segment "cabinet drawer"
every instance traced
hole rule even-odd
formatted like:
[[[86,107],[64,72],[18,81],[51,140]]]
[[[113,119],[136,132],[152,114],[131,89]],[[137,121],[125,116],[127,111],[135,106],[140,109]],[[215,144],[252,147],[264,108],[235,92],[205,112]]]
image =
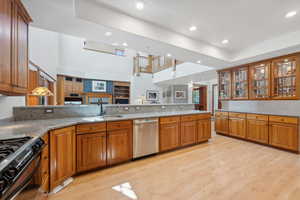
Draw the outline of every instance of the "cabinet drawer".
[[[298,118],[294,117],[277,116],[269,116],[269,121],[272,122],[276,122],[287,123],[294,124],[298,124]]]
[[[268,115],[264,115],[252,114],[247,114],[247,119],[252,119],[257,120],[268,121]]]
[[[215,115],[217,117],[222,117],[220,116],[228,117],[228,112],[216,112]]]
[[[132,121],[117,121],[115,122],[108,122],[107,125],[107,130],[114,130],[123,129],[127,129],[132,127]]]
[[[246,118],[246,113],[240,113],[230,112],[229,115],[230,118]]]
[[[184,115],[186,116],[181,116],[181,121],[184,122],[191,121],[195,121],[199,118],[198,117],[197,115]]]
[[[106,123],[104,122],[102,123],[92,123],[77,125],[77,134],[88,133],[92,133],[106,131]]]
[[[176,116],[172,117],[161,117],[160,120],[160,124],[161,124],[176,123],[180,121],[180,117]]]
[[[203,114],[197,115],[197,119],[201,119],[199,120],[204,119],[210,119],[211,118],[211,114],[209,113],[207,114]]]

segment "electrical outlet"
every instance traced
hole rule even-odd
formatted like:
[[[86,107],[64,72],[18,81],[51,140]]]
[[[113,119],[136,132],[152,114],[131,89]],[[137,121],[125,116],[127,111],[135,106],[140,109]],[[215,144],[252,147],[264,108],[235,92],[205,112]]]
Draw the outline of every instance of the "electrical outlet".
[[[44,111],[45,115],[46,114],[54,113],[54,109],[52,108],[46,108]]]

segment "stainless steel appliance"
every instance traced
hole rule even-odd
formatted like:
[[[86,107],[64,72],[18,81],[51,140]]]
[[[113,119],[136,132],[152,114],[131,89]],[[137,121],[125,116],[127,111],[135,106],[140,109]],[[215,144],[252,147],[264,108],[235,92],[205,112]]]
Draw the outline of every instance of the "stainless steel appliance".
[[[157,153],[159,150],[159,129],[158,122],[159,122],[158,118],[146,118],[148,119],[144,119],[134,120],[133,125],[134,125],[133,130],[133,158],[137,158]]]
[[[0,140],[0,200],[8,200],[17,199],[21,198],[21,193],[25,191],[27,187],[33,182],[33,177],[39,166],[40,162],[40,154],[44,144],[43,140],[39,138],[23,137],[19,138]],[[35,198],[31,195],[30,200]],[[26,195],[28,198],[28,191]],[[30,194],[33,194],[31,191]]]

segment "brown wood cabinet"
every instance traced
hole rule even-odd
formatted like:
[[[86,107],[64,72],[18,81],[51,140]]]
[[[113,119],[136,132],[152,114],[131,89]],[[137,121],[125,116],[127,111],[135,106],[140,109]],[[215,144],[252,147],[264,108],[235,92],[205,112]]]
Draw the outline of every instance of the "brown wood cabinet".
[[[107,125],[107,163],[108,165],[112,165],[124,162],[131,160],[133,155],[132,142],[132,121],[119,121],[117,122],[108,122]]]
[[[250,99],[258,99],[256,100],[263,99],[268,99],[270,96],[270,87],[271,83],[270,72],[271,63],[272,62],[268,61],[267,62],[263,62],[257,63],[250,65],[249,70],[249,93]]]
[[[269,130],[269,144],[273,146],[278,147],[285,149],[294,151],[298,151],[299,144],[298,143],[298,125],[294,124],[272,122],[271,122],[270,121]]]
[[[210,117],[207,119],[202,119],[197,121],[197,142],[201,142],[206,141],[211,138],[211,121]]]
[[[265,144],[268,144],[269,140],[269,137],[268,116],[262,115],[251,115],[248,117],[247,115],[247,139],[257,142]]]
[[[248,75],[248,66],[242,66],[244,67],[240,67],[232,69],[232,99],[236,99],[239,100],[244,99],[248,99],[248,80],[249,82]]]
[[[215,132],[224,134],[228,134],[229,132],[229,123],[228,112],[216,112],[215,117]]]
[[[229,135],[242,138],[246,138],[246,122],[245,115],[241,117],[239,113],[233,113],[232,117],[230,112],[229,114]]]
[[[191,121],[181,122],[180,141],[181,146],[184,146],[194,144],[197,142],[197,122],[198,121],[195,120]]]
[[[75,126],[66,128],[58,129],[50,131],[50,187],[52,191],[55,187],[59,185],[68,178],[75,174],[76,168],[76,145]]]
[[[159,148],[160,152],[161,152],[177,148],[180,146],[180,117],[163,117],[161,118],[160,119],[159,138]]]
[[[20,0],[1,0],[0,5],[0,18],[1,16],[0,25],[0,44],[1,48],[0,55],[0,92],[9,95],[26,94],[28,89],[28,25],[31,21],[31,19]]]
[[[107,136],[106,135],[106,131],[102,132],[96,133],[90,133],[77,135],[77,147],[76,145],[77,151],[77,172],[80,172],[100,167],[105,167],[106,165],[107,160],[106,145],[106,140]]]
[[[218,74],[219,82],[218,80],[219,86],[219,99],[222,100],[227,100],[231,99],[231,77],[231,70],[222,70],[218,72]]]

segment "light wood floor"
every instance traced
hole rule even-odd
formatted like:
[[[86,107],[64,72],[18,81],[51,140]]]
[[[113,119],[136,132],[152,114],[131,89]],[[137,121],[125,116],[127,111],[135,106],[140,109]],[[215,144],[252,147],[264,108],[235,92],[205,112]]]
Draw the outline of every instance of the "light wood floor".
[[[132,199],[147,200],[241,200],[300,200],[300,156],[295,154],[260,145],[225,137],[217,135],[213,137],[209,143],[203,144],[137,161],[112,168],[98,171],[75,177],[74,182],[62,191],[54,195],[50,195],[49,200],[128,200]]]

